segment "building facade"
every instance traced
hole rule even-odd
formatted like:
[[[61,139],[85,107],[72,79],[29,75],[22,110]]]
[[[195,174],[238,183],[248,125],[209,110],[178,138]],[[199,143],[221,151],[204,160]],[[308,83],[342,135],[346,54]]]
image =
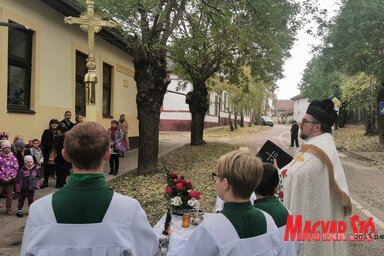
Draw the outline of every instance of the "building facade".
[[[44,129],[48,128],[49,120],[53,118],[61,120],[65,111],[70,110],[73,115],[73,123],[75,114],[82,114],[87,121],[85,98],[84,76],[87,71],[85,65],[88,51],[87,34],[76,25],[69,25],[64,23],[64,16],[79,16],[81,10],[70,0],[57,0],[53,1],[43,0],[2,0],[0,4],[0,112],[1,119],[0,130],[9,131],[11,139],[18,134],[23,135],[25,139],[40,138]],[[95,119],[105,127],[109,127],[111,119],[118,119],[120,114],[124,113],[129,124],[129,135],[132,147],[136,145],[138,140],[138,126],[136,100],[136,88],[132,58],[123,48],[118,46],[123,44],[105,29],[95,35],[95,45],[96,73],[98,80],[96,87],[96,115]]]

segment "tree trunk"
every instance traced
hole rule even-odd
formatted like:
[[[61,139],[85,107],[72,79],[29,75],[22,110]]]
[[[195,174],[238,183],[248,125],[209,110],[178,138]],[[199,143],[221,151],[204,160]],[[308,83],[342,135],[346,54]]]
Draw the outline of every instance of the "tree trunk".
[[[244,114],[245,113],[241,112],[240,117],[240,127],[244,127]]]
[[[233,132],[234,130],[234,128],[231,117],[231,115],[229,112],[229,123],[230,131]]]
[[[199,84],[197,85],[193,85],[194,89],[186,95],[186,103],[189,104],[189,108],[192,115],[191,126],[191,145],[200,145],[204,143],[203,137],[204,127],[204,123],[205,115],[209,107],[208,91],[205,84]]]
[[[159,133],[160,111],[167,87],[170,82],[169,76],[166,71],[166,64],[165,53],[152,53],[143,52],[134,59],[135,71],[135,78],[137,89],[136,101],[138,110],[139,128],[138,168],[138,174],[146,174],[154,172],[158,170]]]
[[[205,114],[197,112],[193,112],[192,114],[191,129],[191,145],[200,145],[204,143],[203,137],[204,127],[204,122]]]
[[[383,115],[379,115],[379,111],[376,111],[378,123],[379,142],[382,146],[384,143],[384,117]],[[377,104],[379,107],[379,102],[382,101],[384,101],[384,88],[382,88],[379,93],[377,99]],[[384,86],[382,83],[382,87]]]
[[[237,112],[235,112],[234,117],[234,129],[237,130]]]

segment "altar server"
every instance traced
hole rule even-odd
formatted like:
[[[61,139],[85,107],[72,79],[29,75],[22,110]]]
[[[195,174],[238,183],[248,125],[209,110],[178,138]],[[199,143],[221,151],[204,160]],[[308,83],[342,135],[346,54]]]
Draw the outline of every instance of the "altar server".
[[[110,141],[106,130],[99,124],[92,122],[86,122],[77,125],[66,133],[62,154],[65,159],[73,164],[73,172],[68,183],[61,189],[34,202],[31,206],[23,237],[21,255],[69,255],[73,256],[92,255],[154,255],[158,248],[158,238],[152,229],[142,208],[136,200],[114,192],[107,186],[103,172],[103,166],[110,156]]]
[[[289,212],[279,200],[275,195],[277,190],[277,187],[279,183],[279,177],[277,169],[270,163],[263,163],[264,170],[262,179],[259,185],[255,191],[257,199],[254,202],[254,207],[255,207],[264,211],[271,215],[280,232],[280,240],[283,245],[283,251],[281,255],[292,256],[298,255],[301,247],[301,242],[297,241],[284,241],[287,220]]]
[[[169,255],[203,255],[205,256],[216,255],[224,256],[229,255],[279,255],[282,249],[282,245],[279,239],[279,232],[271,216],[263,211],[253,207],[249,199],[256,187],[260,182],[263,172],[263,167],[260,159],[247,150],[242,149],[230,152],[220,157],[217,164],[216,181],[216,194],[225,202],[223,210],[215,216],[202,222],[193,233],[188,240],[183,240],[175,234],[171,233],[170,240]]]

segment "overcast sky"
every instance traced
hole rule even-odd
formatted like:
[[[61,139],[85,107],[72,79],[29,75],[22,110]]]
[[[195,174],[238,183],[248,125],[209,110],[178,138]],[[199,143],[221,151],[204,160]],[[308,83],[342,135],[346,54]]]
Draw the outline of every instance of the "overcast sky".
[[[277,96],[277,99],[289,99],[299,94],[300,92],[297,88],[299,84],[306,66],[307,62],[311,60],[312,56],[311,51],[311,46],[319,43],[319,40],[307,34],[303,30],[298,32],[297,39],[292,48],[290,53],[292,58],[287,59],[284,65],[284,74],[285,78],[277,81],[279,88],[276,92]],[[329,15],[334,15],[339,7],[338,0],[321,0],[320,3],[321,8],[327,8]]]

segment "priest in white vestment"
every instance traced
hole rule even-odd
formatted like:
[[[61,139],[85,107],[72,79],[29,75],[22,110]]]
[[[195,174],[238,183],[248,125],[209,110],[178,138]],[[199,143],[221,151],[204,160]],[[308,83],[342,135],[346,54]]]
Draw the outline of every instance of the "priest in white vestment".
[[[313,223],[317,221],[346,221],[345,217],[351,213],[352,207],[347,183],[344,171],[331,133],[332,127],[336,120],[337,116],[333,102],[328,99],[321,101],[315,101],[310,104],[305,115],[300,124],[300,137],[306,141],[291,163],[281,169],[280,174],[283,181],[283,191],[279,194],[283,195],[284,200],[284,204],[290,211],[294,218],[298,215],[302,215],[302,222],[303,226],[306,220]],[[348,254],[346,241],[305,241],[301,250],[301,255],[310,256],[343,256]]]

